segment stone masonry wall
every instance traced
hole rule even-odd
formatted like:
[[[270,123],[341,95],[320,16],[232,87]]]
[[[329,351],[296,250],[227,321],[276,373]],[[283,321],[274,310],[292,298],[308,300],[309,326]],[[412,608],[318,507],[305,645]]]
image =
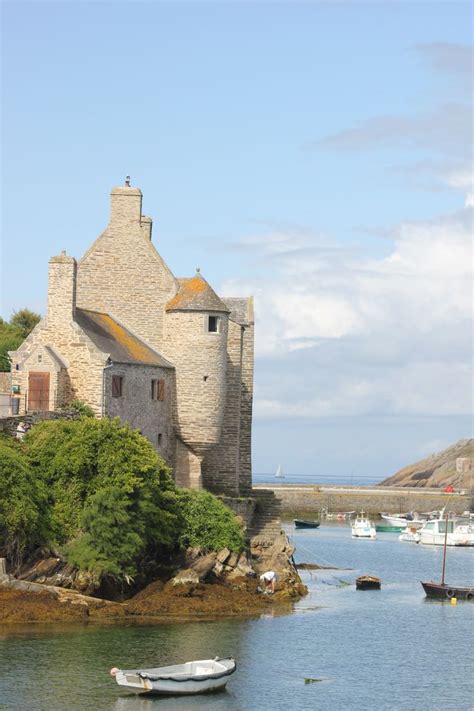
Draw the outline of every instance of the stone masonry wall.
[[[201,457],[220,440],[224,410],[226,382],[227,315],[219,314],[221,328],[219,333],[208,333],[207,328],[207,313],[190,311],[166,313],[165,317],[163,347],[160,352],[176,367],[176,388],[177,410],[176,435]]]
[[[240,413],[240,464],[239,468],[240,492],[242,496],[250,492],[252,488],[252,472],[251,449],[253,397],[254,359],[254,323],[244,327],[243,338],[242,363],[242,391]]]
[[[118,417],[124,422],[128,422],[133,429],[138,429],[153,445],[168,463],[173,467],[175,456],[175,440],[172,415],[175,385],[174,380],[174,369],[128,364],[115,364],[111,367],[107,367],[104,372],[104,411],[110,417]],[[151,400],[151,382],[154,378],[164,380],[164,401]],[[123,389],[121,397],[112,397],[112,379],[113,375],[123,376]]]
[[[162,328],[165,303],[177,292],[177,282],[150,241],[150,221],[147,217],[141,225],[141,191],[129,194],[121,192],[115,195],[116,191],[134,191],[133,187],[114,189],[112,196],[113,207],[111,221],[108,227],[81,259],[78,266],[77,307],[108,313],[120,321],[136,335],[144,340],[162,354]]]
[[[239,476],[240,417],[242,383],[242,326],[229,319],[227,345],[226,400],[220,441],[217,447],[208,453],[203,463],[203,481],[205,488],[215,493],[223,492],[236,496],[240,495]]]
[[[346,511],[354,510],[358,512],[362,510],[372,515],[382,512],[395,512],[416,511],[420,512],[438,510],[446,506],[451,511],[461,513],[469,508],[470,497],[468,495],[446,494],[441,491],[429,491],[418,489],[389,489],[384,487],[372,488],[357,487],[341,489],[328,487],[292,486],[284,487],[264,485],[255,487],[256,493],[262,488],[273,491],[276,497],[280,500],[282,513],[293,514],[297,512],[305,512],[317,515],[323,507],[331,512]]]

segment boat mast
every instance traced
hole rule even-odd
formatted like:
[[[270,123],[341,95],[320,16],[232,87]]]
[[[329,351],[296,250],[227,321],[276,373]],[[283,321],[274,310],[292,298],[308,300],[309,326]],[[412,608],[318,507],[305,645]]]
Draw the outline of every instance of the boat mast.
[[[445,584],[445,576],[446,558],[447,542],[448,524],[448,520],[449,512],[446,512],[445,525],[445,535],[444,542],[443,559],[442,574],[441,585],[444,586]]]

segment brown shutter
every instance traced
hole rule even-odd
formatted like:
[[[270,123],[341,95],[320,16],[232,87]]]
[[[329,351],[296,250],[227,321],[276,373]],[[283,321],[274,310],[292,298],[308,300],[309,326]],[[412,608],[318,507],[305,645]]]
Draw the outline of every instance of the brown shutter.
[[[165,384],[164,380],[159,380],[158,383],[158,400],[163,401],[165,396]]]
[[[122,377],[120,376],[115,375],[113,376],[112,377],[112,397],[120,397],[122,394]]]

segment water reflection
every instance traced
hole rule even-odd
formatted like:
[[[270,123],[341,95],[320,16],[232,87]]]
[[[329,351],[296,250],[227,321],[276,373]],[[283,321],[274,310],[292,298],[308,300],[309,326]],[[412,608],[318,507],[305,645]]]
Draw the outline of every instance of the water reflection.
[[[411,711],[417,707],[448,710],[471,707],[472,681],[465,660],[469,659],[474,604],[459,602],[456,607],[440,602],[426,603],[419,580],[438,577],[443,551],[400,543],[396,534],[386,534],[370,544],[351,539],[349,527],[322,527],[316,534],[290,532],[297,547],[296,561],[331,563],[339,569],[300,572],[312,594],[297,603],[292,615],[266,615],[260,619],[153,625],[76,625],[3,627],[0,634],[0,704],[13,711],[286,711],[290,707],[307,711],[314,709],[366,711],[368,704],[380,711]],[[235,656],[238,666],[225,691],[214,695],[177,698],[135,696],[121,689],[109,675],[110,667],[151,667],[216,656]],[[454,549],[448,553],[448,579],[463,582],[473,581],[474,549]],[[382,591],[356,591],[353,582],[360,573],[373,573],[382,579]],[[305,684],[305,678],[322,678],[331,681]],[[440,654],[440,649],[456,650],[455,654]],[[337,577],[350,585],[338,584]]]

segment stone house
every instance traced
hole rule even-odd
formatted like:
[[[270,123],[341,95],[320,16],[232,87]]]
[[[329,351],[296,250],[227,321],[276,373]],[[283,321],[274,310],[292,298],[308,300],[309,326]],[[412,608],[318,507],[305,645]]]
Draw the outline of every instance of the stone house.
[[[49,266],[47,314],[18,349],[10,354],[12,361],[12,388],[20,414],[42,411],[56,411],[77,398],[90,406],[98,416],[118,417],[141,431],[172,466],[177,483],[182,486],[201,487],[230,496],[247,495],[251,490],[251,423],[252,415],[254,319],[252,298],[220,298],[199,272],[191,278],[175,278],[152,243],[152,220],[142,214],[142,192],[127,183],[111,192],[111,215],[109,225],[79,261],[63,253],[50,259]]]

